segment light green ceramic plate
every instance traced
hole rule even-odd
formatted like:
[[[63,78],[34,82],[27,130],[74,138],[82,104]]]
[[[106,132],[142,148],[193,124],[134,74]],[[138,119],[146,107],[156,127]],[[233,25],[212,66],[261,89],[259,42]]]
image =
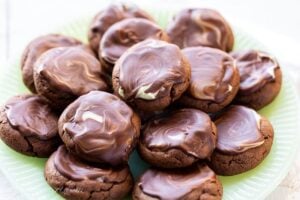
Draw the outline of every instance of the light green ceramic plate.
[[[292,162],[299,142],[298,128],[299,118],[299,110],[296,92],[289,80],[288,75],[284,73],[283,85],[280,93],[274,102],[259,112],[269,118],[273,125],[275,130],[275,140],[270,154],[258,167],[246,173],[240,175],[228,177],[220,177],[224,188],[224,200],[246,200],[263,199],[277,186],[287,173]],[[27,199],[51,200],[56,199],[62,199],[46,183],[43,176],[43,169],[46,160],[24,156],[10,149],[2,142],[0,142],[0,168],[16,189]],[[28,92],[22,83],[18,64],[13,64],[7,67],[5,72],[1,74],[0,103],[5,102],[10,96],[21,93]],[[74,22],[63,27],[57,32],[76,37],[81,40],[86,41],[87,26],[91,18],[86,18]],[[258,49],[264,49],[264,47],[258,42],[244,33],[235,29],[235,36],[236,40],[235,49],[247,49],[251,48]],[[138,157],[135,152],[130,159],[130,166],[135,176],[139,175],[147,166]],[[156,18],[160,25],[164,27],[170,16],[170,12],[152,12]]]

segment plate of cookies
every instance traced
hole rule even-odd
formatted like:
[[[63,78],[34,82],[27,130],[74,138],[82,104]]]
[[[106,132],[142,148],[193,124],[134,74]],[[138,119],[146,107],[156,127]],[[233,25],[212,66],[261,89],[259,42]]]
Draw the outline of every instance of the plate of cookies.
[[[114,200],[120,199],[147,200],[175,200],[180,199],[223,200],[264,199],[277,186],[287,173],[295,155],[299,141],[298,131],[299,109],[296,91],[280,63],[261,43],[231,24],[216,10],[204,8],[190,8],[174,11],[145,10],[134,5],[111,4],[93,17],[83,17],[60,28],[56,32],[33,39],[24,50],[21,60],[13,63],[1,74],[0,147],[0,169],[25,199],[85,199]]]

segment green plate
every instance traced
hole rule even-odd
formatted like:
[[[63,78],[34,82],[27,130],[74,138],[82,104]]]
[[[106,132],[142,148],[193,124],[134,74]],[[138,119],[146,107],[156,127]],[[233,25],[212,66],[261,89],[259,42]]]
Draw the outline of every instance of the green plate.
[[[220,177],[224,188],[224,200],[235,200],[264,199],[282,180],[288,172],[296,152],[299,141],[298,129],[299,117],[299,109],[296,91],[291,83],[287,73],[284,73],[283,83],[281,91],[278,97],[271,104],[258,112],[270,119],[274,127],[275,133],[274,144],[270,153],[266,159],[256,168],[240,175],[228,177]],[[47,184],[44,179],[43,172],[44,165],[46,160],[24,156],[10,149],[2,142],[0,142],[0,167],[13,186],[20,191],[24,198],[30,199],[49,200],[62,199]],[[11,64],[11,66],[7,66],[5,71],[1,73],[0,82],[1,86],[0,91],[0,103],[4,103],[7,99],[13,95],[29,92],[23,85],[18,64]],[[83,18],[60,28],[57,32],[76,37],[86,42],[86,36],[88,24],[91,18]],[[235,27],[234,31],[236,40],[235,45],[235,49],[247,49],[251,48],[265,50],[263,45]],[[148,166],[141,161],[135,151],[130,159],[130,166],[135,176],[141,174]],[[171,12],[160,12],[156,11],[152,12],[159,23],[164,27],[170,17]],[[19,57],[13,62],[18,63]]]

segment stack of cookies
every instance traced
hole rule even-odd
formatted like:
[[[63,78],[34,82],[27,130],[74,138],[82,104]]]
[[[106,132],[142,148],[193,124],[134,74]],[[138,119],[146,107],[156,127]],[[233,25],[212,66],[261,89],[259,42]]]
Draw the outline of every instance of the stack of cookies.
[[[5,143],[16,151],[30,156],[49,157],[45,167],[45,179],[51,187],[66,199],[90,199],[113,200],[122,199],[131,193],[134,200],[190,200],[199,199],[203,200],[222,199],[222,185],[216,175],[228,176],[243,173],[259,165],[268,154],[272,145],[274,132],[271,124],[267,119],[255,112],[273,101],[280,89],[282,76],[278,62],[268,53],[257,50],[232,51],[234,43],[234,36],[230,25],[217,11],[201,8],[185,9],[176,14],[165,29],[161,28],[150,15],[136,6],[114,4],[109,6],[94,17],[89,28],[87,45],[74,38],[57,34],[49,34],[35,39],[24,50],[21,66],[24,83],[32,93],[12,97],[0,109],[0,136]],[[134,181],[128,163],[129,156],[136,148],[142,159],[152,166]]]

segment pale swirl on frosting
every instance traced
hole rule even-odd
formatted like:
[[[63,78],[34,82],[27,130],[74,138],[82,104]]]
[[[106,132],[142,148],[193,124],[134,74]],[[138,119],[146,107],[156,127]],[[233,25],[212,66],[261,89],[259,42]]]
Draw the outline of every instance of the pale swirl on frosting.
[[[85,50],[81,47],[58,47],[50,50],[46,52],[40,57],[35,65],[35,71],[40,74],[47,78],[50,84],[64,91],[72,93],[74,95],[79,96],[93,90],[106,90],[107,86],[102,77],[104,76],[99,61],[89,52]]]
[[[132,123],[133,111],[126,104],[117,97],[108,93],[98,91],[94,91],[80,97],[67,108],[63,113],[60,119],[59,128],[60,134],[68,134],[74,144],[72,146],[77,154],[87,156],[89,160],[96,162],[106,162],[114,164],[122,163],[128,159],[128,155],[132,149],[134,140],[139,136],[139,129]]]
[[[139,18],[129,18],[116,23],[109,28],[104,34],[100,44],[100,57],[109,63],[114,64],[127,49],[137,43],[144,40],[149,38],[166,40],[166,35],[162,29],[158,25],[151,21],[145,19]]]
[[[161,200],[179,200],[185,197],[191,192],[198,189],[200,190],[203,183],[209,180],[216,179],[216,175],[211,169],[206,166],[197,165],[187,170],[179,170],[159,171],[155,169],[151,169],[146,171],[142,176],[138,184],[138,185],[143,192],[144,193],[150,196],[157,198]]]
[[[239,153],[247,151],[249,149],[255,148],[262,145],[264,142],[264,136],[262,135],[260,123],[261,118],[259,114],[258,114],[252,109],[242,106],[231,106],[228,110],[221,114],[221,116],[215,121],[218,131],[218,136],[217,149],[223,152],[228,153]]]
[[[181,109],[171,113],[167,115],[154,120],[150,122],[145,126],[142,137],[141,142],[145,143],[148,148],[153,149],[158,149],[162,151],[166,151],[173,148],[177,148],[182,150],[188,154],[200,159],[206,158],[211,155],[212,152],[216,145],[216,137],[213,132],[212,126],[212,122],[207,114],[199,110],[193,109]]]
[[[233,48],[234,38],[233,33],[228,23],[217,11],[209,9],[198,8],[194,9],[185,9],[176,15],[173,20],[168,27],[167,30],[168,35],[170,36],[171,42],[176,44],[182,48],[196,46],[206,46],[220,49],[224,51],[229,51]]]
[[[20,134],[26,137],[30,137],[31,136],[36,137],[42,140],[46,140],[51,138],[55,136],[58,132],[57,127],[57,123],[58,117],[51,110],[49,106],[45,100],[38,96],[30,95],[20,97],[14,97],[6,104],[5,109],[6,115],[9,123],[13,127],[20,131]]]
[[[279,68],[279,65],[275,58],[264,52],[253,50],[248,51],[233,52],[232,55],[236,60],[237,62],[237,67],[239,71],[241,80],[240,81],[240,88],[239,93],[246,94],[250,92],[254,92],[260,89],[266,84],[275,80],[275,70]]]
[[[204,100],[213,101],[219,103],[223,101],[229,95],[231,95],[232,89],[231,83],[235,74],[236,68],[234,61],[231,56],[226,53],[216,49],[205,47],[190,47],[182,50],[182,51],[189,61],[191,65],[191,82],[187,92],[191,96],[200,100]]]
[[[184,62],[182,54],[177,46],[158,40],[149,39],[135,45],[123,54],[114,67],[119,69],[119,78],[120,86],[119,93],[125,100],[130,101],[134,100],[136,98],[147,100],[152,100],[167,96],[171,96],[172,87],[177,84],[181,84],[187,81],[187,78],[189,74],[189,68],[185,67],[183,63]]]
[[[57,151],[53,154],[54,158],[54,165],[59,172],[64,176],[72,180],[78,181],[87,180],[93,180],[98,182],[109,183],[119,183],[124,182],[129,174],[129,170],[128,170],[127,166],[122,168],[116,168],[114,169],[110,167],[96,167],[83,162],[71,154],[67,150],[64,146],[60,146]]]

